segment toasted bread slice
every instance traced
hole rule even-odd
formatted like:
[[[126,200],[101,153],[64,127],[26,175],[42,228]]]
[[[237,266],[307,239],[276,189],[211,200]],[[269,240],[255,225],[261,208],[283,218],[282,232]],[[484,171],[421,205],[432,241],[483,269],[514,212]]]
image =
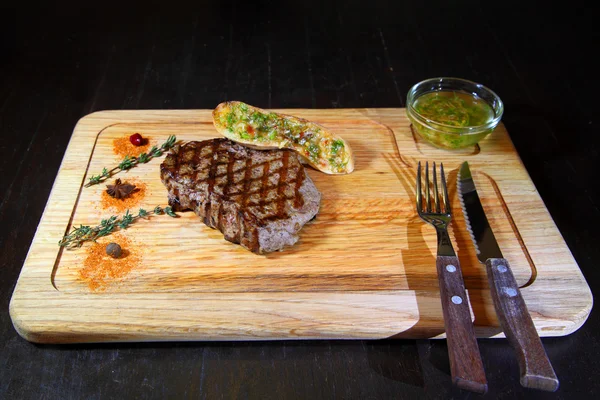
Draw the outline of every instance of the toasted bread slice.
[[[236,101],[220,103],[213,112],[213,121],[217,131],[229,139],[252,148],[261,149],[270,149],[285,148],[293,150],[301,156],[308,164],[325,173],[332,174],[346,174],[352,172],[354,168],[354,158],[352,150],[346,141],[330,132],[322,126],[307,120],[287,115],[271,112]]]

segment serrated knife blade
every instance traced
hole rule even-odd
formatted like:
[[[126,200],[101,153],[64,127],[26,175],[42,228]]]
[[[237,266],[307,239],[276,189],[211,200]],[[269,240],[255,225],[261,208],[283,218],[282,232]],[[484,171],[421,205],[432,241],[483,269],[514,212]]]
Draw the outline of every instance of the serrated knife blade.
[[[509,342],[516,352],[519,363],[521,376],[520,381],[522,385],[526,387],[550,391],[558,390],[559,382],[547,356],[508,262],[503,256],[492,230],[479,197],[468,162],[464,162],[459,169],[457,180],[457,191],[467,227],[475,246],[479,261],[486,265],[487,275],[493,302],[501,326]]]
[[[460,203],[463,209],[467,228],[475,245],[478,257],[481,263],[485,264],[486,260],[490,258],[503,258],[502,254],[486,216],[476,189],[468,163],[464,162],[459,171],[459,177],[457,181]]]

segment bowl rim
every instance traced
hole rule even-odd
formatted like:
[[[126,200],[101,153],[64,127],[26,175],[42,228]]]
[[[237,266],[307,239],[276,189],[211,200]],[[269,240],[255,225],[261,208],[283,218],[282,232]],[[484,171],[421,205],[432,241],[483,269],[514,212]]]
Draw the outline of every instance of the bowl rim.
[[[504,112],[504,104],[499,95],[485,85],[467,79],[447,76],[445,77],[436,77],[423,80],[413,85],[409,90],[407,96],[407,106],[408,114],[422,124],[431,129],[446,134],[465,135],[481,133],[488,130],[493,129],[499,124]],[[421,115],[413,106],[415,100],[422,95],[433,92],[444,90],[451,90],[451,88],[447,88],[436,90],[429,90],[422,93],[417,97],[414,97],[416,91],[421,87],[433,83],[451,82],[455,81],[472,86],[479,91],[484,91],[493,97],[497,105],[495,106],[491,105],[496,116],[486,124],[458,127],[437,122]],[[478,97],[482,97],[474,93]]]

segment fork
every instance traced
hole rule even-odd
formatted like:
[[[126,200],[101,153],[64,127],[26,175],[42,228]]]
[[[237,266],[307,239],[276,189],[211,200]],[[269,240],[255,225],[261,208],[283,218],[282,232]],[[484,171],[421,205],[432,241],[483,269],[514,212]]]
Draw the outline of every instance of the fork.
[[[441,206],[436,173],[436,164],[433,162],[433,208],[430,195],[429,162],[425,167],[425,206],[423,202],[421,186],[421,162],[418,162],[416,189],[416,208],[421,219],[435,227],[437,234],[438,247],[436,264],[446,333],[452,381],[459,388],[479,393],[485,393],[487,389],[487,382],[479,350],[473,328],[464,282],[462,276],[459,260],[454,250],[448,233],[448,229],[452,216],[443,165],[440,163],[441,188],[443,195],[443,207]]]

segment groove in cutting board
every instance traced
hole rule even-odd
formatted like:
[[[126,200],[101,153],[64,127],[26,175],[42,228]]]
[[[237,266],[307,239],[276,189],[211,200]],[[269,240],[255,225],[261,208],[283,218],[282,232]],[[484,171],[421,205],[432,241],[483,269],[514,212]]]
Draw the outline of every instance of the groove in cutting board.
[[[181,291],[187,292],[292,291],[337,291],[426,290],[438,287],[434,259],[436,242],[435,231],[415,216],[414,205],[415,171],[399,162],[399,153],[391,132],[379,125],[365,121],[347,126],[338,120],[336,132],[346,139],[355,150],[356,170],[350,175],[332,176],[307,168],[307,172],[323,195],[319,216],[301,230],[299,243],[283,251],[259,256],[223,239],[222,234],[205,226],[192,212],[183,213],[180,219],[152,217],[150,221],[139,221],[122,233],[142,247],[143,262],[124,279],[106,287],[108,291],[131,292]],[[218,136],[211,124],[155,124],[147,125],[115,124],[103,130],[98,137],[90,162],[88,175],[120,160],[113,152],[113,141],[137,132],[155,142],[162,142],[169,134],[175,134],[181,142],[210,139]],[[159,159],[114,176],[146,183],[146,195],[139,207],[150,209],[166,203],[167,191],[159,179]],[[63,251],[59,257],[53,277],[54,287],[63,292],[90,291],[87,283],[79,278],[79,272],[83,266],[84,251]],[[108,217],[111,212],[100,207],[100,200],[105,183],[82,189],[73,214],[73,226],[89,225]],[[468,288],[482,288],[486,286],[485,269],[478,266],[469,236],[461,235],[455,243],[464,263],[463,272]],[[520,248],[510,249],[512,237],[499,242],[512,257],[516,275],[521,283],[530,280],[531,268]],[[485,181],[480,186],[489,213],[493,216],[503,209],[501,200]],[[449,191],[456,217],[454,222],[459,232],[465,229],[455,188],[455,170],[449,172]],[[497,232],[506,232],[510,225],[503,215],[491,220]]]

